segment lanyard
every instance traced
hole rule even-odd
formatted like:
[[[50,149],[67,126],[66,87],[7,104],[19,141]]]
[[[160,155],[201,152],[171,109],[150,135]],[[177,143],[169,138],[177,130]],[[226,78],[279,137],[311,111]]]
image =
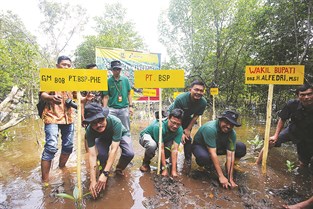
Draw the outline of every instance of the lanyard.
[[[118,92],[119,97],[121,94],[122,87],[120,82],[118,81],[114,80],[114,84]],[[119,87],[118,89],[117,82],[118,82],[119,82],[120,89]]]

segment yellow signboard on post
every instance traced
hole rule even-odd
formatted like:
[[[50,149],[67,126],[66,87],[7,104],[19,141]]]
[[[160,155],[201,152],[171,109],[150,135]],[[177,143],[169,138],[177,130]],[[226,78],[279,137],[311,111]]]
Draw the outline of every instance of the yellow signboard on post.
[[[283,85],[300,85],[304,83],[304,65],[278,65],[274,66],[246,66],[245,77],[245,84],[269,84],[267,104],[266,123],[264,142],[262,162],[262,171],[265,175],[266,171],[266,165],[268,153],[269,145],[269,139],[271,123],[272,103],[274,84]]]
[[[173,95],[174,99],[176,99],[176,97],[180,94],[185,93],[183,92],[174,92]]]
[[[57,69],[42,68],[40,71],[40,91],[103,91],[107,90],[107,70],[102,70],[80,69],[61,69],[57,68]]]
[[[159,118],[162,118],[162,88],[184,88],[184,70],[138,70],[134,72],[134,77],[135,83],[134,81],[135,88],[160,88],[159,93]],[[161,156],[161,150],[163,149],[159,149],[158,158],[158,168],[157,172],[158,176],[160,174]],[[159,120],[159,133],[163,133],[162,130],[162,120]],[[159,134],[159,147],[163,146],[162,145],[162,134]]]
[[[41,68],[40,71],[40,91],[78,91],[77,96],[77,103],[79,104],[77,108],[78,117],[77,118],[77,127],[76,131],[77,139],[77,171],[78,193],[78,200],[81,201],[82,199],[81,173],[81,133],[81,100],[80,91],[96,91],[107,90],[107,70],[76,69],[55,69]]]
[[[182,70],[138,70],[134,72],[135,81],[134,84],[135,88],[184,88],[184,71]]]
[[[143,92],[143,96],[154,97],[156,96],[156,89],[143,89],[142,94]]]
[[[299,85],[303,84],[304,80],[304,66],[302,65],[278,65],[276,66],[246,66],[245,77],[245,84],[269,84],[290,85]]]
[[[219,91],[218,93],[218,88],[210,88],[210,94],[213,95],[218,95]]]

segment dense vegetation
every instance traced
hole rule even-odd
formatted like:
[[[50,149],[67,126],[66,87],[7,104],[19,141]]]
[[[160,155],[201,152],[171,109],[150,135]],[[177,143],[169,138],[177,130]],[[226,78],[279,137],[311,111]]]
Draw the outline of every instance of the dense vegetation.
[[[163,12],[159,20],[160,41],[167,47],[170,60],[162,64],[162,69],[186,69],[186,85],[196,78],[204,80],[207,87],[218,86],[220,94],[217,98],[217,104],[225,108],[230,106],[247,110],[253,105],[264,113],[267,99],[267,85],[244,85],[244,70],[246,65],[269,65],[298,64],[305,65],[305,77],[307,81],[312,82],[313,71],[312,44],[312,0],[175,0],[171,0],[168,10]],[[27,90],[25,101],[32,102],[35,94],[39,91],[38,76],[40,67],[50,67],[54,65],[56,57],[64,51],[73,37],[83,30],[85,25],[90,18],[85,16],[84,9],[79,6],[57,4],[47,0],[40,0],[39,7],[43,15],[43,20],[40,26],[47,40],[44,44],[39,44],[35,37],[30,33],[17,16],[9,12],[0,13],[0,74],[1,78],[0,87],[0,101],[4,99],[14,84]],[[126,20],[126,10],[119,4],[113,4],[104,6],[103,17],[91,17],[95,21],[96,29],[95,35],[85,37],[78,46],[73,56],[76,67],[84,67],[86,63],[94,62],[94,47],[98,46],[142,50],[147,49],[144,41],[134,29],[134,23]],[[285,86],[274,86],[274,105],[279,108],[285,101],[293,96],[289,90],[295,87]],[[174,89],[165,90],[164,97],[171,96]],[[209,91],[205,96],[210,100]],[[71,8],[71,10],[64,10],[59,8]],[[70,26],[65,24],[71,22]]]

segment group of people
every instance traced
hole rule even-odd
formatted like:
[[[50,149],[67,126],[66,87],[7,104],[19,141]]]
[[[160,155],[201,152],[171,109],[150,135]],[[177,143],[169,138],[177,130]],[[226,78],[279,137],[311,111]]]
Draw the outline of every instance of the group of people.
[[[215,168],[220,184],[225,188],[233,188],[238,186],[233,179],[234,163],[246,154],[246,147],[244,143],[237,141],[236,133],[234,127],[242,126],[238,121],[239,114],[235,111],[226,110],[214,120],[207,122],[200,127],[192,139],[191,134],[192,129],[197,120],[203,113],[207,105],[207,100],[203,97],[206,85],[202,82],[197,80],[191,83],[189,91],[179,95],[168,109],[168,117],[155,119],[150,125],[140,132],[139,143],[144,147],[143,162],[139,169],[143,172],[149,171],[151,159],[155,156],[159,141],[159,136],[161,140],[161,167],[162,175],[178,176],[177,167],[178,148],[181,142],[184,147],[185,163],[190,166],[194,154],[195,161],[199,166]],[[112,75],[108,80],[108,90],[103,92],[88,92],[84,94],[82,100],[83,122],[86,128],[86,145],[88,149],[88,154],[90,169],[90,192],[95,199],[101,190],[105,189],[107,180],[120,146],[122,152],[115,170],[116,174],[123,175],[123,171],[134,157],[134,153],[130,131],[130,123],[129,116],[134,113],[128,78],[120,75],[122,68],[122,63],[118,60],[113,60],[111,64]],[[41,99],[47,101],[42,118],[45,124],[46,141],[41,162],[42,178],[43,182],[48,182],[51,162],[57,151],[58,132],[61,131],[62,147],[59,163],[60,168],[64,167],[73,149],[74,122],[72,108],[67,106],[65,102],[67,98],[71,99],[76,96],[74,92],[41,92]],[[275,134],[269,142],[277,147],[283,142],[292,140],[297,145],[298,157],[304,167],[312,163],[313,149],[313,144],[311,139],[313,123],[313,88],[309,85],[305,85],[297,89],[298,99],[288,102],[281,112],[280,117]],[[72,63],[69,57],[61,56],[56,63],[57,68],[71,68]],[[217,155],[226,155],[225,171],[224,173]],[[291,119],[287,128],[283,130],[284,124],[289,119]],[[160,119],[162,128],[161,138],[159,133]],[[97,161],[100,161],[101,169],[99,173]],[[93,68],[97,65],[91,65],[86,68]],[[256,163],[260,163],[260,156]],[[171,158],[168,163],[166,158]]]

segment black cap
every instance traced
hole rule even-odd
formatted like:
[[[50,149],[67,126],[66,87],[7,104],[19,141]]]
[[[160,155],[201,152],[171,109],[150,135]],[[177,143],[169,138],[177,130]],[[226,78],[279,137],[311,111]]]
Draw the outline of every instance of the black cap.
[[[228,110],[224,111],[220,116],[216,117],[220,119],[223,118],[225,118],[226,119],[235,126],[237,127],[241,126],[241,124],[237,122],[237,120],[239,116],[240,115],[236,112],[231,110]]]
[[[84,118],[85,118],[83,122],[85,123],[89,123],[97,119],[102,118],[107,118],[107,117],[109,113],[109,108],[105,108],[100,105],[101,104],[95,103],[94,102],[86,105],[84,111]]]
[[[122,65],[120,61],[118,60],[113,60],[111,63],[111,70],[118,69],[122,69]]]

